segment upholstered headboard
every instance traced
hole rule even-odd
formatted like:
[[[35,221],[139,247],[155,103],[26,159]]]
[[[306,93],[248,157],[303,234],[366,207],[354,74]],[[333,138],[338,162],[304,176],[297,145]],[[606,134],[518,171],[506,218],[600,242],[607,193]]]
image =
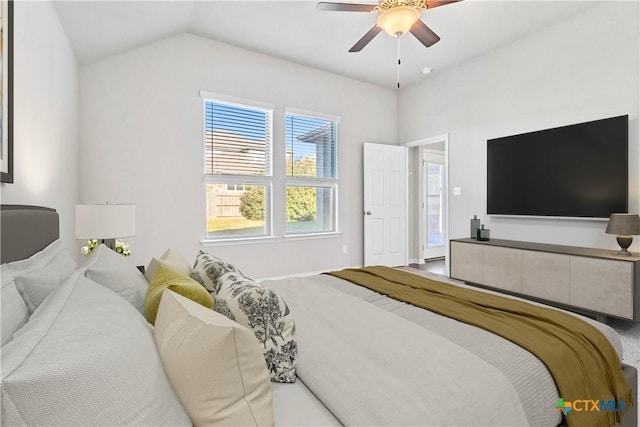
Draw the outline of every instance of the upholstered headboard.
[[[59,237],[59,217],[55,209],[36,206],[10,205],[0,205],[0,262],[5,263],[27,258],[44,248]]]

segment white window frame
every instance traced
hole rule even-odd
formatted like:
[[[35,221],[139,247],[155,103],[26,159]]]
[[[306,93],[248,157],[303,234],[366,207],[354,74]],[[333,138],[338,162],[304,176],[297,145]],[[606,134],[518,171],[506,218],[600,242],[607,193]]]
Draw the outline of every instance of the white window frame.
[[[207,102],[225,103],[236,106],[263,110],[271,113],[271,125],[268,131],[270,138],[269,156],[266,160],[268,164],[265,169],[265,175],[213,174],[204,174],[204,185],[205,199],[207,185],[216,184],[233,184],[256,185],[265,187],[265,234],[250,236],[234,236],[216,237],[208,235],[206,221],[203,225],[205,238],[200,243],[205,246],[245,243],[267,242],[275,240],[273,229],[273,154],[274,150],[273,129],[275,105],[271,104],[204,91],[199,91],[202,99],[203,115],[203,153],[205,153],[204,143],[206,134],[206,122],[205,118]]]
[[[310,111],[292,107],[285,107],[283,121],[285,124],[287,115],[296,115],[325,120],[335,122],[337,127],[336,138],[336,146],[334,162],[335,162],[335,177],[330,178],[322,177],[312,177],[290,176],[284,170],[285,178],[284,190],[285,192],[285,204],[284,209],[286,213],[286,189],[291,186],[311,187],[322,188],[331,188],[333,193],[333,199],[331,217],[332,229],[327,231],[308,232],[292,233],[287,231],[287,220],[285,214],[285,224],[284,231],[286,240],[305,238],[340,235],[339,220],[339,151],[340,143],[339,139],[340,117],[332,115]],[[286,155],[286,140],[285,142],[285,157]]]

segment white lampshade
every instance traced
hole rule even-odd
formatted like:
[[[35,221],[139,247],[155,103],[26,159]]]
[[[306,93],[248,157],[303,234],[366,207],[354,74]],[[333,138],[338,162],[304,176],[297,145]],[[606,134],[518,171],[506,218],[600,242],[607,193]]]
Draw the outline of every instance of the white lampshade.
[[[135,205],[131,204],[84,204],[75,206],[75,237],[78,239],[111,239],[135,236]]]

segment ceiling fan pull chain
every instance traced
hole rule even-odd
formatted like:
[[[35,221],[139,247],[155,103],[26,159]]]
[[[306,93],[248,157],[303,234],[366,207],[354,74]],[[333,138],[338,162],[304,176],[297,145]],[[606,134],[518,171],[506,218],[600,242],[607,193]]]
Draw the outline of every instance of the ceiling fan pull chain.
[[[400,54],[400,34],[396,34],[397,40],[397,54],[398,58],[397,63],[397,87],[399,90],[400,86],[400,67],[401,63]]]

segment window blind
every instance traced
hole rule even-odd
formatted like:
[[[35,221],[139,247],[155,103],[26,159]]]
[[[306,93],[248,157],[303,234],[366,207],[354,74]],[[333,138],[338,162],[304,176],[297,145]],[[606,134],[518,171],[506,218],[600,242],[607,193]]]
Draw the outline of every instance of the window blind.
[[[272,138],[271,134],[272,124],[272,111],[248,106],[209,100],[205,100],[205,161],[204,170],[206,175],[259,175],[263,176],[271,174],[271,156]]]
[[[289,113],[285,115],[286,133],[285,131],[286,144],[287,166],[286,176],[326,178],[337,178],[337,146],[338,122],[330,120]]]

